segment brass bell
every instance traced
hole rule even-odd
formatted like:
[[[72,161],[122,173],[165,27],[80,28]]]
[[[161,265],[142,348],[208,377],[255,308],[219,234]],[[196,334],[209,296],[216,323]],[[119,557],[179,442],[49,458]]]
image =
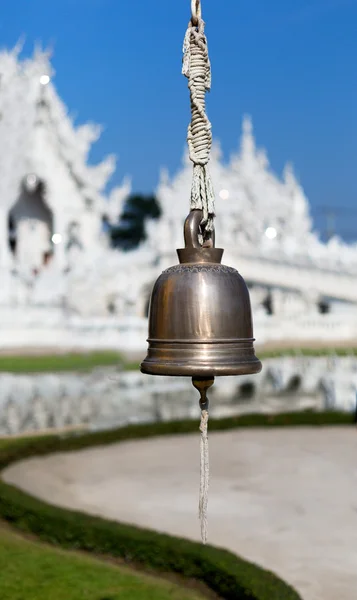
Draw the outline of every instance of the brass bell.
[[[224,250],[214,247],[214,232],[209,241],[202,246],[199,241],[200,225],[202,218],[202,210],[192,210],[186,220],[184,228],[185,248],[177,251],[180,264],[172,267],[163,272],[156,282],[152,293],[149,312],[149,344],[147,356],[141,365],[141,372],[153,375],[184,376],[207,379],[219,376],[254,374],[261,371],[262,365],[255,355],[252,320],[249,292],[244,280],[237,270],[220,264]]]

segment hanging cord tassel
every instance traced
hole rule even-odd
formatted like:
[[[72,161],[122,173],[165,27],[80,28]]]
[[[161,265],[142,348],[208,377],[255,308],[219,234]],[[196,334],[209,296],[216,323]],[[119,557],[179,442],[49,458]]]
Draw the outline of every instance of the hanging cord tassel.
[[[202,410],[201,417],[200,432],[201,430],[200,453],[201,457],[200,466],[200,485],[199,508],[199,517],[201,524],[201,536],[203,544],[207,544],[208,528],[208,518],[207,514],[209,485],[209,457],[208,434],[208,422],[209,418],[208,405],[206,410]]]
[[[182,72],[189,80],[188,86],[190,90],[191,106],[191,122],[188,129],[188,142],[190,159],[194,164],[191,194],[191,210],[199,209],[203,211],[203,219],[201,224],[202,238],[202,243],[211,236],[214,229],[215,204],[214,191],[208,168],[208,164],[212,145],[212,129],[211,124],[206,114],[205,95],[211,88],[211,67],[208,52],[207,40],[204,32],[205,24],[201,17],[200,4],[199,0],[193,0],[192,19],[189,24],[184,41],[183,51],[184,55]],[[196,3],[197,9],[193,9]]]
[[[208,439],[209,401],[207,397],[207,391],[214,383],[214,379],[201,378],[196,378],[192,380],[193,385],[200,393],[201,422],[200,425],[201,438],[200,443],[200,481],[199,504],[199,517],[201,525],[201,536],[203,544],[207,544],[208,530],[208,512],[209,472],[209,452]]]

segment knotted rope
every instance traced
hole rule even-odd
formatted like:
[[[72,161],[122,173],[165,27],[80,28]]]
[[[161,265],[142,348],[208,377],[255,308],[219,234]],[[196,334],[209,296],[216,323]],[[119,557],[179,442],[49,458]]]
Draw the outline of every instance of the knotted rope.
[[[194,164],[191,194],[191,210],[199,209],[203,211],[203,219],[201,225],[201,230],[203,241],[210,238],[214,228],[215,204],[214,192],[208,166],[212,144],[212,137],[211,124],[206,114],[205,95],[211,88],[211,67],[208,52],[207,40],[204,32],[205,24],[201,17],[200,2],[197,0],[193,0],[192,19],[189,24],[184,40],[183,51],[184,55],[182,72],[189,80],[188,86],[190,90],[191,108],[191,122],[188,128],[188,142],[190,159]]]

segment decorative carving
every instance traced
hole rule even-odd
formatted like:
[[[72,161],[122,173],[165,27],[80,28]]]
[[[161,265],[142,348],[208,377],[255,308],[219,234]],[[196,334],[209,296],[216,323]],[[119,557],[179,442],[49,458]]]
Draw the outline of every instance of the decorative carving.
[[[197,264],[191,265],[179,264],[168,269],[162,272],[165,274],[190,272],[191,273],[209,272],[226,273],[238,273],[237,269],[223,265],[213,265],[201,264],[203,265]]]

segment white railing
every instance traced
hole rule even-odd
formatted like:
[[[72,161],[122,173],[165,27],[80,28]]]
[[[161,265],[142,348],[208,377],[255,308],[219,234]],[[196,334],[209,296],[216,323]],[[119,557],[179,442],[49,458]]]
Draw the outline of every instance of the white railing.
[[[150,377],[137,372],[120,372],[114,368],[101,368],[89,373],[62,373],[23,375],[0,373],[0,435],[17,435],[33,431],[82,427],[103,429],[134,422],[147,422],[187,418],[199,418],[197,393],[193,388],[189,378]],[[307,357],[287,357],[283,359],[269,359],[264,361],[262,373],[257,376],[219,378],[211,392],[211,413],[214,418],[256,412],[271,413],[303,410],[307,408],[318,410],[326,408],[344,410],[348,412],[356,411],[357,376],[357,357],[324,357],[311,359]]]
[[[148,336],[147,319],[135,318],[116,319],[112,318],[99,318],[93,319],[77,317],[68,319],[61,318],[58,314],[44,311],[37,314],[30,309],[20,319],[6,318],[1,314],[0,331],[0,348],[3,352],[10,348],[56,348],[61,351],[72,349],[108,349],[144,353],[147,347],[146,341]],[[294,346],[311,342],[331,344],[357,344],[357,315],[343,314],[280,316],[257,315],[254,321],[254,332],[258,345],[273,342],[277,344],[283,343],[285,347],[290,343]]]

